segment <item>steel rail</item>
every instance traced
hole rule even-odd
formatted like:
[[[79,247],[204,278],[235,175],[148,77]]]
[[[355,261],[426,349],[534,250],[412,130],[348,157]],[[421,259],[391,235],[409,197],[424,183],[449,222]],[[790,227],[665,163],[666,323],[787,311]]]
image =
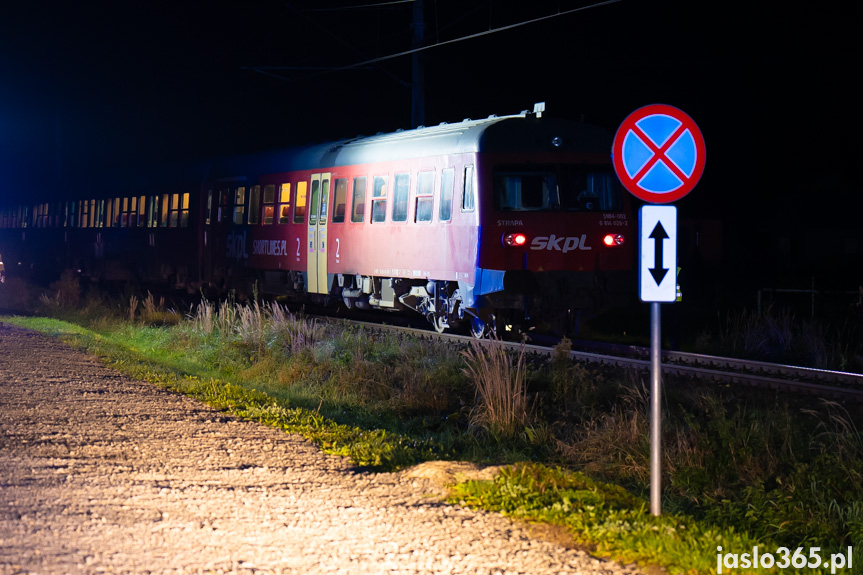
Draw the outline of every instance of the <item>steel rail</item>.
[[[672,351],[662,351],[662,374],[688,377],[719,384],[747,385],[752,387],[798,393],[836,400],[846,400],[863,403],[863,374],[809,368],[757,361]],[[643,347],[610,345],[619,350],[628,350],[628,355],[615,355],[577,350],[569,351],[570,358],[603,365],[648,371],[650,367],[650,360],[631,355],[646,356],[649,350]],[[454,334],[439,334],[430,330],[362,322],[351,322],[374,328],[386,329],[428,338],[459,342],[465,344],[476,341],[474,337]],[[528,353],[549,356],[555,351],[553,347],[524,343],[524,350]],[[522,343],[501,341],[504,346],[512,350],[522,349]],[[847,386],[828,385],[823,382],[841,383]]]

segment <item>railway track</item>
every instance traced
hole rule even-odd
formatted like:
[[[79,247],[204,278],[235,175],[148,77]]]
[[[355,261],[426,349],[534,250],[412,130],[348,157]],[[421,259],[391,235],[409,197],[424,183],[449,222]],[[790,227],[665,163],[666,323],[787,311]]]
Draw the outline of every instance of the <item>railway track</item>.
[[[828,399],[863,403],[863,374],[810,368],[757,361],[672,351],[662,351],[662,371],[664,375],[684,376],[718,384],[742,385],[808,395]],[[596,342],[576,341],[570,354],[576,360],[611,366],[642,370],[650,370],[649,348]],[[423,329],[363,322],[357,322],[371,329],[392,330],[427,338],[434,338],[466,344],[473,341],[473,337],[451,334],[440,334]],[[551,355],[554,346],[525,344],[525,352],[542,355]],[[521,347],[520,343],[502,342],[514,351]]]

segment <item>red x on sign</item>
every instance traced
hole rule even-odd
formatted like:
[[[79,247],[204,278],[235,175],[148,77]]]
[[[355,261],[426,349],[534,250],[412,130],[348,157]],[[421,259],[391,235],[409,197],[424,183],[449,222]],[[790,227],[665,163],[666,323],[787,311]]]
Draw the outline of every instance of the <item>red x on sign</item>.
[[[703,173],[706,154],[703,137],[698,127],[689,116],[677,108],[661,104],[655,104],[638,109],[626,118],[616,133],[612,149],[613,164],[621,183],[632,193],[641,199],[653,203],[668,203],[680,199],[692,190]]]

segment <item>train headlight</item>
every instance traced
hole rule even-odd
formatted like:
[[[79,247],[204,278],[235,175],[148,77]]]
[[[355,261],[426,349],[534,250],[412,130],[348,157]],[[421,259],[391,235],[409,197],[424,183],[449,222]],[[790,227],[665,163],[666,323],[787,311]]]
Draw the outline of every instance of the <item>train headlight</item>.
[[[512,247],[516,247],[521,246],[526,244],[527,238],[524,234],[520,233],[505,233],[502,238],[502,241],[505,246]]]
[[[604,236],[603,241],[604,245],[611,247],[623,245],[625,243],[625,239],[623,235],[619,234],[608,234]]]

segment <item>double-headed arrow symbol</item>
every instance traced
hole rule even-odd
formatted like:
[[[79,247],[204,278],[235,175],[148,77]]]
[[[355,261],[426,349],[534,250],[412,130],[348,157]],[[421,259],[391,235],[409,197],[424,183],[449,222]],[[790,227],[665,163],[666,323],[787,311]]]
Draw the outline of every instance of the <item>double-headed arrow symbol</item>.
[[[655,251],[654,267],[649,269],[658,287],[663,279],[669,270],[662,267],[663,259],[663,240],[670,238],[659,220],[651,233],[648,237],[655,240]]]

